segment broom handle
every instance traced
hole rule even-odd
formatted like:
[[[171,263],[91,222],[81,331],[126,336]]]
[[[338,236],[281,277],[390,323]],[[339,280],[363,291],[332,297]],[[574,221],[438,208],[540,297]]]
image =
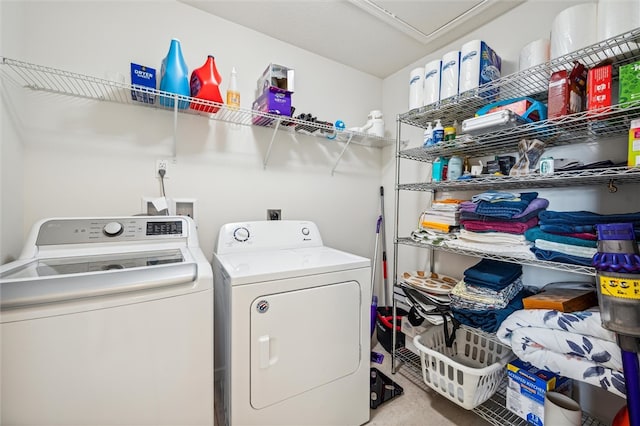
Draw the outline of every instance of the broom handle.
[[[387,267],[386,242],[386,238],[385,225],[386,221],[384,211],[384,188],[382,185],[380,188],[381,209],[382,225],[381,229],[382,243],[382,256],[383,276],[384,296],[385,294],[384,306],[391,306],[388,304],[392,301],[389,296],[388,282]]]

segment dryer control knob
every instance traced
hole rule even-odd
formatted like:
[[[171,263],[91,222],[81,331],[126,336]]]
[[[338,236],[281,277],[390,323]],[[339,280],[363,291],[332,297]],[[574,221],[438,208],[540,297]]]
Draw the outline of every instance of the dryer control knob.
[[[234,230],[233,235],[234,239],[239,242],[244,242],[248,240],[250,236],[250,234],[249,230],[245,227],[239,227]]]
[[[301,231],[304,236],[308,236],[310,233],[310,232],[309,228],[305,227],[303,227]]]
[[[106,236],[110,237],[114,237],[119,235],[123,232],[123,228],[124,229],[122,224],[118,222],[108,222],[103,228],[103,232]]]

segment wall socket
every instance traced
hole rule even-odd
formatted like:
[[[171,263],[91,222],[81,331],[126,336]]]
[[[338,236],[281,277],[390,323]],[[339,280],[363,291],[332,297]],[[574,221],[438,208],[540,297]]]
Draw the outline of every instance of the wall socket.
[[[154,172],[154,177],[160,177],[159,172],[160,170],[164,170],[165,172],[164,178],[168,178],[169,174],[169,160],[165,159],[159,159],[157,160],[156,161],[156,166]]]
[[[281,220],[281,209],[267,209],[267,220]]]

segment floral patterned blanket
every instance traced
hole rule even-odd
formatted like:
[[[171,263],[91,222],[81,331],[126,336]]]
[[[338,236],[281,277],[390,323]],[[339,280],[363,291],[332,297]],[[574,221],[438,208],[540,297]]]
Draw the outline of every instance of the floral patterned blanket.
[[[515,311],[503,321],[497,332],[497,337],[505,344],[510,346],[515,355],[537,367],[577,380],[589,383],[607,390],[624,398],[626,391],[624,381],[621,352],[616,342],[615,334],[602,327],[600,313],[597,307],[586,311],[567,313],[554,310],[530,309]]]

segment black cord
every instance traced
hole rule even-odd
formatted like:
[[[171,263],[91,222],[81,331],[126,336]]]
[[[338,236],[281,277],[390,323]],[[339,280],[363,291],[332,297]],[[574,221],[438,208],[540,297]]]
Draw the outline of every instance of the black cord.
[[[164,177],[166,173],[166,171],[165,169],[161,169],[157,171],[159,175],[161,180],[161,183],[162,197],[166,199],[164,182]],[[169,215],[169,213],[168,209],[164,209],[166,210],[166,215]]]

